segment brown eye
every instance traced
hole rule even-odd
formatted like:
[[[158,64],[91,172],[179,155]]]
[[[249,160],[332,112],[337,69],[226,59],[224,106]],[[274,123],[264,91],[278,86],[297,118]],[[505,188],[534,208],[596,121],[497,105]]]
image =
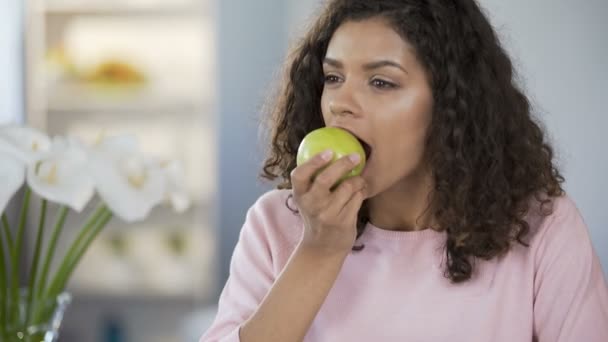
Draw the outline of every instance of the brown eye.
[[[325,83],[332,84],[334,83],[338,83],[340,81],[339,77],[338,77],[334,75],[326,75],[324,78]]]
[[[371,81],[372,86],[373,86],[380,89],[392,89],[397,87],[397,85],[393,83],[380,79],[375,79]]]

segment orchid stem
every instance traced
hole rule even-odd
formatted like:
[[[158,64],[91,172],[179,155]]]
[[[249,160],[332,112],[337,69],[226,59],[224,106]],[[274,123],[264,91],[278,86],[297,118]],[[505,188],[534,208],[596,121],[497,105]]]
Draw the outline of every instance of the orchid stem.
[[[90,233],[82,245],[78,247],[73,257],[69,262],[68,266],[61,280],[58,290],[61,291],[66,285],[68,280],[83,256],[97,236],[107,224],[112,217],[112,213],[107,209],[99,219],[95,226],[93,226]]]
[[[11,252],[12,264],[11,274],[12,288],[12,293],[13,301],[10,309],[12,321],[16,323],[18,316],[19,288],[19,260],[21,253],[25,231],[31,193],[31,189],[26,186],[23,203],[21,210],[17,236]]]
[[[47,289],[45,298],[52,298],[62,290],[61,286],[63,274],[64,276],[70,263],[77,251],[77,249],[85,240],[90,231],[96,226],[96,224],[103,215],[106,210],[106,205],[101,205],[92,213],[77,237],[64,257],[57,272],[54,277],[48,289]]]
[[[3,341],[6,337],[6,330],[7,322],[6,318],[7,312],[8,295],[7,290],[7,274],[8,266],[6,262],[4,247],[4,239],[2,238],[3,234],[0,232],[0,267],[1,265],[0,274],[0,337]],[[3,218],[5,217],[3,214]]]
[[[44,298],[55,298],[65,288],[67,281],[83,255],[98,234],[111,218],[112,214],[105,205],[102,205],[91,215],[77,238],[72,244],[61,263],[60,267],[47,290]],[[34,314],[34,318],[35,322],[40,321],[40,318],[48,314],[39,307]]]
[[[49,244],[46,255],[44,259],[44,263],[41,275],[37,285],[39,286],[36,291],[38,298],[42,298],[42,296],[46,287],[47,278],[51,263],[53,259],[58,239],[62,231],[69,209],[67,206],[62,206],[57,217],[57,218]]]
[[[47,204],[47,200],[43,198],[42,204],[39,224],[36,243],[34,251],[34,255],[32,263],[29,288],[27,302],[26,310],[25,329],[29,326],[32,310],[33,299],[38,297],[35,292],[36,286],[36,279],[41,251],[41,247],[44,234],[44,229],[46,218]]]
[[[13,247],[13,240],[11,231],[10,227],[6,213],[2,213],[2,221],[3,229],[4,229],[7,240],[7,245],[8,251],[12,251]]]

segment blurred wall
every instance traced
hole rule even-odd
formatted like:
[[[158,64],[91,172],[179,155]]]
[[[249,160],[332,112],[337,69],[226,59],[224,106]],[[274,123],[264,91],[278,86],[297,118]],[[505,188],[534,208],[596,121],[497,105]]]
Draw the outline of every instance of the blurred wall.
[[[287,39],[284,19],[286,4],[285,0],[222,0],[216,2],[218,30],[218,41],[217,75],[219,94],[218,100],[219,158],[219,181],[218,196],[219,214],[216,224],[219,242],[219,288],[223,285],[228,275],[229,262],[248,208],[253,204],[257,197],[269,188],[268,184],[259,183],[257,176],[261,167],[262,149],[258,141],[259,112],[262,104],[284,55]]]
[[[23,56],[22,52],[23,48],[22,13],[22,1],[18,0],[8,0],[2,2],[2,10],[0,10],[0,123],[13,122],[22,120],[23,106],[23,81],[22,77],[23,73]]]
[[[571,0],[512,0],[507,2],[500,0],[480,0],[481,5],[486,8],[512,56],[530,96],[555,143],[560,164],[567,179],[567,190],[577,203],[589,226],[595,247],[602,260],[604,270],[608,273],[608,208],[602,195],[608,192],[608,155],[604,150],[607,145],[605,131],[608,126],[608,117],[604,100],[608,95],[608,40],[604,37],[608,30],[608,3],[604,0],[590,0],[583,2]],[[287,46],[287,39],[296,35],[320,1],[240,0],[219,1],[219,75],[220,99],[219,103],[220,137],[220,213],[218,219],[218,227],[220,242],[220,288],[227,278],[230,258],[247,209],[268,186],[257,182],[256,178],[262,158],[261,149],[256,145],[258,109]]]

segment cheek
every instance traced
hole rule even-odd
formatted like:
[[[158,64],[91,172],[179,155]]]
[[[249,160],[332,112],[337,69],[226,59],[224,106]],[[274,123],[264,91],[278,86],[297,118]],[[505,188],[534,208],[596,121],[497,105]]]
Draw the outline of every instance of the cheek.
[[[432,115],[432,102],[425,97],[405,96],[398,100],[391,102],[391,106],[385,106],[385,113],[391,113],[382,120],[383,132],[379,132],[382,139],[385,150],[385,154],[404,154],[408,161],[420,159],[423,153],[428,129]]]
[[[321,101],[320,105],[321,107],[321,111],[324,123],[327,124],[327,123],[330,118],[329,111],[329,107],[327,103],[327,99],[326,98],[325,93],[324,91],[321,97]]]

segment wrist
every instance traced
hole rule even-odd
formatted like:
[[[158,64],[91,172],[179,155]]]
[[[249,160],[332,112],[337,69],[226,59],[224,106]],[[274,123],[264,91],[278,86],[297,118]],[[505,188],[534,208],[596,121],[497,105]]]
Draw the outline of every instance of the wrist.
[[[301,255],[303,255],[309,258],[322,259],[326,261],[334,261],[343,262],[350,253],[353,248],[338,248],[326,246],[320,246],[309,244],[302,240],[297,246],[295,252]]]

